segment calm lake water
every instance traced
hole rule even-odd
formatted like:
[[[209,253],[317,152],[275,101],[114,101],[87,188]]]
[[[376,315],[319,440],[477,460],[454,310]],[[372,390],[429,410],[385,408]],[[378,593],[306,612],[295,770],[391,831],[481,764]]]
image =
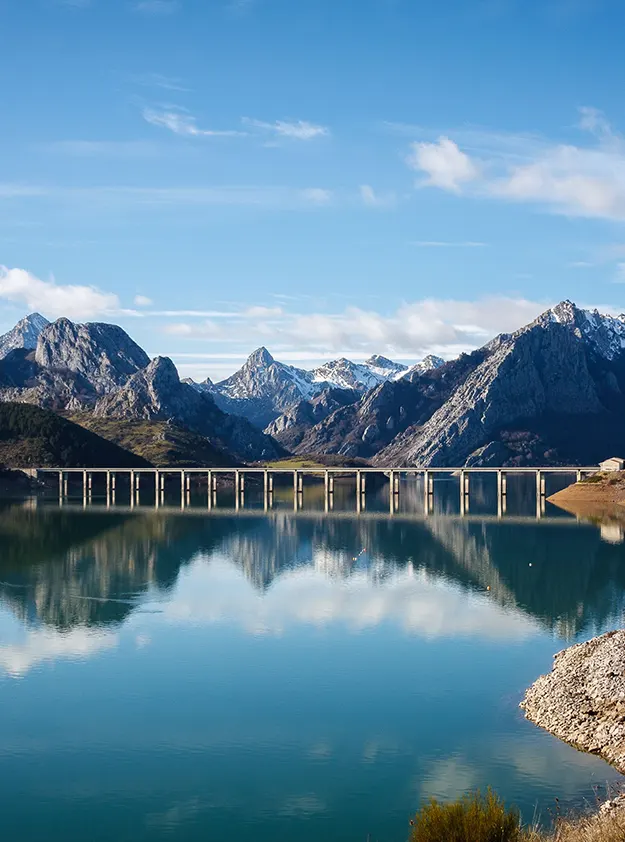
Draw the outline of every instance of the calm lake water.
[[[81,500],[0,503],[0,836],[8,842],[151,842],[155,840],[289,842],[404,842],[410,815],[426,797],[450,798],[490,783],[530,821],[536,812],[547,818],[557,795],[563,805],[578,805],[618,775],[602,761],[571,749],[524,720],[517,707],[525,688],[551,665],[554,651],[624,623],[625,549],[618,527],[581,523],[549,506],[537,521],[532,479],[510,479],[507,513],[499,520],[492,484],[473,485],[469,517],[460,518],[456,481],[437,481],[433,516],[424,517],[421,485],[403,485],[399,513],[390,517],[387,490],[370,491],[366,511],[357,514],[350,488],[338,488],[335,512],[325,513],[319,488],[306,489],[303,511],[294,512],[289,489],[277,490],[274,509],[264,513],[262,498],[251,488],[243,511],[233,512],[226,493],[221,506],[210,512],[200,493],[184,511],[174,491],[158,511],[148,497],[132,510],[122,489],[109,509],[97,497],[84,508]]]

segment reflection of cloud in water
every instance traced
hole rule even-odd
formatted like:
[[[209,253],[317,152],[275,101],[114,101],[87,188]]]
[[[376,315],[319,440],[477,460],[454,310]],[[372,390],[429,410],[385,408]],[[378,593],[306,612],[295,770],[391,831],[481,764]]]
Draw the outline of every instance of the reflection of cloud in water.
[[[545,740],[545,736],[528,723],[528,728],[532,730],[529,740],[527,734],[518,738],[507,737],[494,741],[492,749],[494,763],[501,767],[515,769],[521,781],[531,782],[534,786],[538,780],[548,787],[557,781],[558,797],[562,800],[573,800],[580,792],[580,782],[584,783],[594,778],[597,785],[604,786],[611,780],[623,781],[622,776],[598,757],[575,750],[551,735]]]
[[[427,772],[415,780],[415,786],[422,800],[433,798],[444,800],[453,800],[460,797],[470,791],[477,789],[479,784],[479,777],[478,770],[474,768],[466,761],[457,757],[450,757],[434,761]]]
[[[20,642],[0,645],[0,669],[14,677],[21,677],[33,668],[47,661],[55,661],[63,658],[72,660],[86,658],[97,652],[116,647],[118,640],[117,634],[110,632],[97,632],[84,627],[78,627],[65,633],[49,628],[28,631]]]
[[[593,780],[599,788],[609,786],[610,782],[623,780],[619,774],[598,757],[576,751],[553,737],[548,737],[528,722],[527,732],[516,736],[494,733],[489,738],[471,746],[466,751],[443,758],[433,759],[413,781],[420,802],[433,797],[443,800],[453,800],[468,792],[491,785],[497,786],[498,781],[508,779],[512,776],[521,792],[532,789],[556,795],[562,803],[575,804],[581,792],[588,791]],[[547,794],[547,804],[538,805],[541,810],[553,805]],[[513,801],[516,794],[510,793]]]
[[[313,567],[299,568],[283,573],[264,594],[259,594],[236,566],[224,557],[197,556],[189,566],[181,572],[169,600],[163,607],[164,616],[170,621],[196,624],[233,623],[252,633],[281,633],[291,626],[301,624],[323,627],[335,623],[343,624],[355,632],[387,623],[397,624],[406,632],[432,638],[465,636],[492,639],[524,639],[538,633],[540,626],[520,611],[502,608],[485,595],[475,595],[410,568],[393,572],[383,580],[374,580],[368,572],[353,572],[348,580],[332,579]]]

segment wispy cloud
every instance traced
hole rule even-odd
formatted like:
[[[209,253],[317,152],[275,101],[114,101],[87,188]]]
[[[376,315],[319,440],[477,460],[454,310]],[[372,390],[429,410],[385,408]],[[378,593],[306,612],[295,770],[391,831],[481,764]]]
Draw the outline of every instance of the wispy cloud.
[[[190,89],[184,85],[182,80],[178,78],[165,75],[158,73],[150,72],[137,75],[132,77],[132,81],[136,84],[146,87],[154,87],[169,91],[180,92],[188,92]]]
[[[334,193],[330,190],[318,187],[297,188],[280,186],[246,185],[143,187],[121,185],[84,187],[71,187],[51,185],[0,184],[0,200],[40,200],[50,204],[72,205],[80,208],[81,212],[93,213],[140,207],[156,211],[179,207],[244,206],[266,210],[301,209],[326,206],[331,203]]]
[[[249,118],[244,118],[243,122],[247,125],[271,134],[276,137],[307,141],[320,137],[329,137],[330,131],[328,127],[301,120],[294,121],[284,120],[278,120],[274,122],[267,122]]]
[[[415,241],[411,244],[420,248],[483,248],[487,246],[487,243],[476,241]]]
[[[158,111],[152,108],[143,108],[143,118],[152,125],[167,129],[178,135],[189,137],[234,137],[247,134],[238,130],[225,130],[205,129],[198,126],[195,118],[181,110],[164,110]]]
[[[67,140],[52,142],[44,145],[43,148],[49,151],[76,157],[92,157],[101,156],[124,157],[141,157],[152,156],[158,153],[158,148],[155,144],[143,141],[101,141]]]
[[[136,11],[149,15],[160,16],[167,16],[173,14],[179,9],[180,5],[177,0],[141,0],[134,5]]]
[[[487,156],[474,157],[461,149],[456,141],[446,136],[441,136],[437,142],[415,142],[407,159],[408,165],[422,176],[416,186],[431,186],[456,193],[545,206],[554,213],[625,221],[625,140],[613,130],[603,114],[595,109],[585,108],[581,110],[580,129],[591,134],[595,143],[589,147],[545,142],[541,147],[529,146],[526,150],[526,161],[513,161],[505,154],[493,152]]]
[[[135,296],[134,301],[135,306],[143,308],[144,307],[150,307],[153,305],[153,301],[149,297],[139,294]]]
[[[359,194],[362,204],[369,208],[380,209],[395,207],[397,199],[394,193],[387,193],[383,194],[376,192],[372,186],[367,184],[364,184],[359,186]]]
[[[303,199],[313,205],[325,205],[330,203],[333,196],[332,191],[322,188],[306,188],[300,192]]]

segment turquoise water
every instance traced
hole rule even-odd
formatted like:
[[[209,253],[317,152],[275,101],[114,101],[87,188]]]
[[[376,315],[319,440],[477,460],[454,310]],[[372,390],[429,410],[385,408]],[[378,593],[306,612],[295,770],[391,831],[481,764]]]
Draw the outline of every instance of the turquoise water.
[[[109,509],[97,498],[83,507],[81,500],[0,503],[0,814],[3,840],[70,842],[179,840],[221,842],[252,838],[257,842],[352,842],[406,840],[410,814],[429,796],[448,798],[490,783],[530,819],[537,813],[548,819],[557,795],[565,807],[579,805],[618,775],[599,759],[578,753],[524,720],[517,707],[525,687],[550,667],[554,651],[624,622],[625,551],[619,527],[579,523],[549,506],[538,521],[531,483],[513,480],[506,514],[499,520],[492,485],[474,485],[469,517],[458,517],[457,483],[437,483],[433,516],[424,517],[421,487],[404,485],[398,514],[391,516],[384,488],[369,495],[366,511],[357,515],[350,488],[338,489],[335,511],[325,514],[319,488],[306,489],[303,510],[294,513],[289,489],[279,490],[269,513],[253,489],[238,514],[228,509],[228,496],[211,512],[199,492],[183,510],[174,493],[157,511],[148,497],[132,510],[122,489]]]

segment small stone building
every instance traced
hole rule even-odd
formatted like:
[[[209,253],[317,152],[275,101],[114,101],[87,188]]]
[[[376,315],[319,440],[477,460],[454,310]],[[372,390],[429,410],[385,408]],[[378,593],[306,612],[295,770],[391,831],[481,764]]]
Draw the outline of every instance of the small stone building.
[[[625,459],[618,457],[611,457],[601,462],[599,466],[602,472],[617,471],[623,471],[625,468]]]

